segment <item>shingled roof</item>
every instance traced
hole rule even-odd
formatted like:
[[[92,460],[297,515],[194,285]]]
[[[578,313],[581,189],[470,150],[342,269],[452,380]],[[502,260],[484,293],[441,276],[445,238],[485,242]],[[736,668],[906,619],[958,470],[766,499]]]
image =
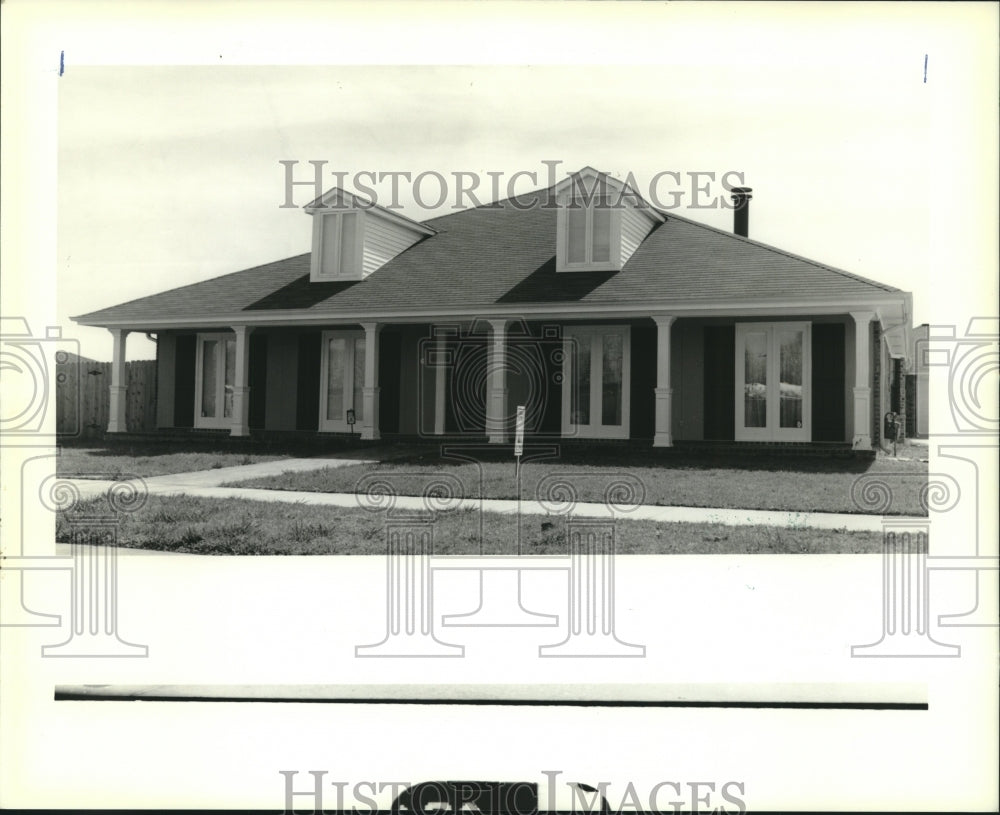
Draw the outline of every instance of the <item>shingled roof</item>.
[[[699,305],[712,303],[854,299],[901,290],[672,214],[654,228],[619,272],[556,272],[556,209],[544,207],[518,208],[509,200],[427,220],[425,224],[436,231],[385,264],[364,280],[345,282],[310,282],[310,255],[303,254],[124,303],[74,318],[87,325],[134,323],[155,327],[160,320],[203,322],[216,316],[292,311],[311,317],[391,314],[436,309],[452,312],[577,303],[582,307]],[[545,192],[532,194],[544,202]]]

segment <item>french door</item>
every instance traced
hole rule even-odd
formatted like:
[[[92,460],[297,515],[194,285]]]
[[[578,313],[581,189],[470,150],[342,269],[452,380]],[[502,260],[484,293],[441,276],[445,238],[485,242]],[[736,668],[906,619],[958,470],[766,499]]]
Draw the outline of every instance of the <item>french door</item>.
[[[324,331],[322,337],[322,361],[321,365],[319,430],[330,432],[360,432],[364,408],[363,394],[365,362],[365,334],[358,331]]]
[[[195,428],[228,428],[233,424],[233,390],[235,378],[236,340],[232,333],[198,334],[196,362]]]
[[[630,330],[628,326],[613,326],[567,326],[564,331],[562,422],[564,435],[588,438],[629,438],[630,353]]]
[[[735,328],[736,380],[735,439],[749,441],[811,441],[811,339],[810,324],[806,322],[738,323]]]

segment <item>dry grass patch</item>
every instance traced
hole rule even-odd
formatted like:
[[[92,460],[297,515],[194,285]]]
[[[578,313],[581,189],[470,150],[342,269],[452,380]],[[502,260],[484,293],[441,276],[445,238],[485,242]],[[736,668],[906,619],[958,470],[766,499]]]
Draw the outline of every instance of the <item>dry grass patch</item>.
[[[200,554],[255,555],[379,555],[385,553],[384,513],[292,503],[203,498],[184,496],[151,496],[139,511],[122,516],[117,535],[120,546]],[[617,550],[621,554],[717,554],[869,553],[882,551],[880,534],[798,528],[756,527],[621,520],[616,523]],[[565,521],[559,517],[521,516],[510,515],[462,510],[439,516],[433,528],[436,554],[516,554],[519,536],[522,554],[559,554],[567,552]],[[70,542],[73,533],[82,527],[64,512],[57,517],[57,542]],[[79,516],[108,511],[104,497],[81,503],[74,511]]]

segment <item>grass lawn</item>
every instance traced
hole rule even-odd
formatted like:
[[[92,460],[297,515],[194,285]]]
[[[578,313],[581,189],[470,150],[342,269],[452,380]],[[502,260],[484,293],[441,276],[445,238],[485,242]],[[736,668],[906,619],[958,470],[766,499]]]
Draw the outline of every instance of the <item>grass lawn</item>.
[[[202,554],[255,555],[384,555],[384,513],[372,513],[365,510],[184,496],[150,496],[146,504],[135,513],[123,515],[118,531],[119,546]],[[726,526],[713,524],[663,524],[647,521],[620,521],[616,523],[617,551],[621,554],[701,554],[876,553],[881,551],[881,534],[807,529]],[[437,520],[434,531],[436,554],[480,554],[480,514],[473,509],[449,513]],[[558,554],[567,552],[564,521],[557,517],[527,516],[520,521],[523,554]],[[483,550],[484,554],[516,554],[517,516],[484,513]],[[63,512],[57,514],[56,540],[70,543],[72,532],[84,529]],[[73,512],[83,517],[108,511],[104,497],[81,503]]]
[[[918,499],[926,480],[927,462],[879,457],[872,461],[807,458],[745,458],[737,459],[675,451],[627,451],[613,448],[565,449],[559,461],[532,461],[523,465],[521,475],[521,498],[534,500],[539,482],[548,476],[568,472],[578,501],[602,503],[608,486],[620,475],[637,479],[643,486],[646,504],[814,512],[863,512],[852,500],[852,484],[865,473],[876,474],[893,492],[893,502],[887,514],[926,515]],[[420,495],[435,476],[444,473],[457,478],[466,497],[517,498],[513,457],[499,453],[479,465],[442,459],[436,451],[427,451],[375,465],[356,465],[233,482],[229,486],[317,492],[355,492],[359,481],[376,473],[386,476],[401,494]]]
[[[63,446],[59,448],[57,471],[59,475],[89,478],[110,478],[124,473],[145,477],[220,468],[288,458],[287,454],[242,451],[225,448],[203,448],[178,451],[177,447],[166,443],[124,444],[96,444],[92,446]]]

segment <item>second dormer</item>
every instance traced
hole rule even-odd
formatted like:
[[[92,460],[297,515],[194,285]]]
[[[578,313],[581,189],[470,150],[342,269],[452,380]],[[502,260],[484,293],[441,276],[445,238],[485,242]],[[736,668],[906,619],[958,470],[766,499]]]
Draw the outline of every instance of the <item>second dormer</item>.
[[[590,167],[586,167],[561,181],[554,189],[557,212],[557,272],[596,271],[619,271],[656,224],[663,221],[664,217],[643,200],[630,186]]]
[[[333,282],[362,280],[392,259],[423,238],[435,234],[435,230],[335,187],[306,206],[305,210],[313,219],[310,282]]]

